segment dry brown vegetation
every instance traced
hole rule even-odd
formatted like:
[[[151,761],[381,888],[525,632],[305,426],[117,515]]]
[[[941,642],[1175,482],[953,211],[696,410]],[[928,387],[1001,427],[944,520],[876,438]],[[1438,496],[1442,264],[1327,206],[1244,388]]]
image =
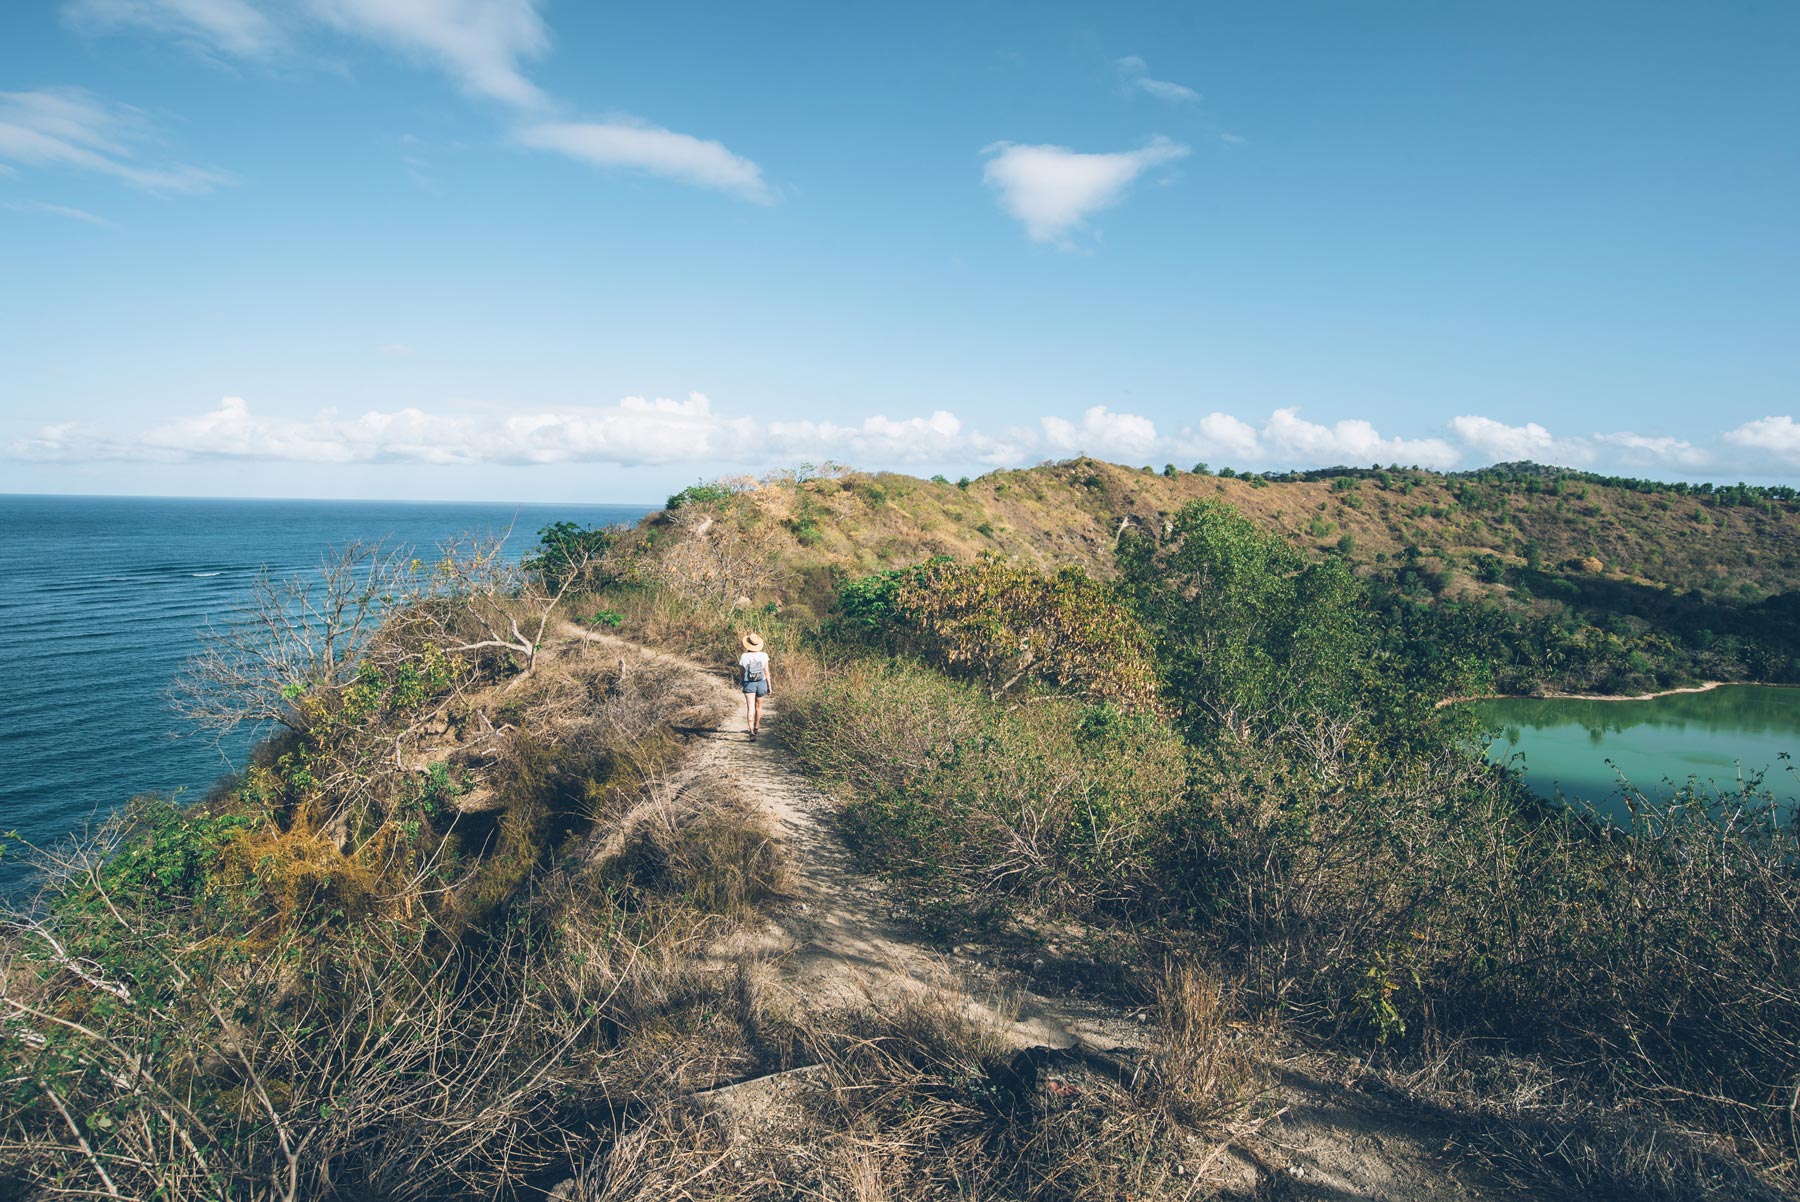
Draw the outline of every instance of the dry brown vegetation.
[[[334,687],[287,699],[306,720],[262,750],[243,775],[196,808],[142,800],[93,835],[45,853],[47,876],[35,904],[8,917],[0,951],[0,1196],[428,1198],[512,1193],[608,1128],[674,1091],[782,1061],[787,1045],[767,1040],[743,975],[710,967],[705,954],[722,934],[749,920],[779,884],[779,856],[753,811],[725,785],[681,774],[682,730],[717,718],[717,694],[653,661],[602,655],[566,640],[519,661],[449,659],[410,638],[454,623],[415,624],[402,612],[371,645],[379,650]],[[401,672],[412,662],[440,665],[437,672]]]
[[[1193,500],[1223,499],[1262,527],[1316,552],[1335,551],[1346,534],[1353,540],[1353,562],[1398,561],[1411,545],[1430,559],[1465,569],[1478,555],[1522,565],[1531,542],[1544,563],[1677,589],[1750,586],[1764,594],[1789,590],[1800,577],[1800,517],[1788,506],[1722,506],[1707,497],[1654,494],[1576,481],[1551,491],[1501,487],[1416,469],[1397,469],[1335,485],[1332,477],[1271,483],[1178,471],[1172,476],[1085,458],[1032,468],[991,472],[962,486],[889,473],[853,474],[745,489],[733,505],[737,520],[778,542],[779,561],[788,579],[769,579],[748,595],[814,605],[824,580],[914,564],[938,554],[967,560],[987,551],[1046,568],[1073,564],[1107,575],[1122,523],[1155,531]],[[1472,592],[1485,591],[1481,582],[1464,575],[1457,587]]]
[[[1585,575],[1637,572],[1654,536],[1670,584],[1740,555],[1752,589],[1783,585],[1792,515],[1778,506],[1719,508],[1691,540],[1625,490],[1504,493],[1506,514],[1426,473],[1275,485],[1082,461],[953,484],[847,473],[715,488],[615,539],[573,592],[498,575],[419,595],[377,633],[352,619],[323,651],[290,626],[292,653],[257,661],[257,640],[215,645],[213,705],[287,727],[235,781],[197,808],[142,802],[92,840],[58,851],[46,892],[0,936],[0,1197],[521,1197],[555,1184],[562,1198],[1184,1198],[1273,1189],[1254,1134],[1276,1109],[1271,1030],[1351,1050],[1357,1076],[1429,1102],[1494,1161],[1599,1198],[1772,1198],[1795,1182],[1791,1097],[1800,1006],[1791,831],[1730,825],[1749,810],[1648,808],[1641,828],[1610,832],[1527,805],[1443,732],[1401,722],[1401,692],[1358,694],[1352,678],[1309,709],[1283,688],[1241,722],[1205,725],[1197,674],[1170,679],[1170,614],[1108,612],[1155,641],[1164,697],[1133,709],[1008,673],[977,689],[954,678],[961,657],[1034,663],[1036,630],[958,607],[952,649],[845,637],[829,611],[845,580],[938,556],[1014,555],[1008,575],[1072,563],[1110,577],[1120,537],[1169,537],[1185,500],[1225,498],[1284,537],[1363,565],[1417,546],[1416,563],[1564,554]],[[1136,1057],[1007,1045],[952,984],[823,1013],[777,986],[783,965],[743,954],[781,913],[789,872],[759,806],[687,750],[720,716],[717,682],[570,629],[568,619],[727,664],[749,628],[773,644],[785,744],[845,801],[845,827],[867,862],[905,883],[928,937],[997,936],[1039,975],[1143,1004]],[[1128,604],[1126,591],[1082,585],[1081,597],[1103,610]],[[1255,662],[1279,684],[1289,647]],[[1506,586],[1458,577],[1444,595]]]
[[[804,1067],[690,1099],[670,1099],[584,1166],[563,1195],[580,1202],[672,1202],[676,1199],[770,1200],[809,1197],[875,1202],[888,1200],[999,1197],[1038,1200],[1114,1199],[1140,1202],[1218,1196],[1231,1142],[1255,1131],[1267,1118],[1261,1054],[1248,1035],[1228,1029],[1217,985],[1191,968],[1175,968],[1158,998],[1158,1023],[1136,1072],[1122,1078],[1083,1065],[1077,1057],[1009,1051],[995,1030],[967,1017],[954,994],[912,998],[836,1016],[828,1025],[803,1024],[795,1032]]]
[[[785,868],[762,815],[727,779],[694,768],[684,751],[693,732],[717,725],[720,694],[707,680],[656,657],[559,633],[528,655],[445,656],[414,639],[460,629],[450,610],[390,627],[353,671],[289,704],[296,722],[237,779],[196,808],[141,801],[97,833],[47,853],[45,890],[0,936],[0,1197],[264,1198],[529,1196],[567,1178],[564,1197],[860,1197],[1178,1198],[1221,1163],[1233,1133],[1253,1129],[1262,1085],[1250,1035],[1225,1023],[1227,1002],[1197,969],[1172,971],[1134,1075],[1099,1073],[1077,1061],[1020,1062],[952,991],[824,1014],[769,986],[777,966],[728,952],[779,905]],[[634,595],[634,616],[662,615],[672,639],[736,629],[738,611],[661,591]],[[741,1101],[772,1088],[746,1127]],[[782,680],[806,687],[804,658]]]

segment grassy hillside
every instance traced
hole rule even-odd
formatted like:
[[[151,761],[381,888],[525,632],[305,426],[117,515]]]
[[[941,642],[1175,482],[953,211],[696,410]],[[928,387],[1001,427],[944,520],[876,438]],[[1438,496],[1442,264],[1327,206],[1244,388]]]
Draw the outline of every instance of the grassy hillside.
[[[748,483],[725,505],[720,486],[701,486],[671,499],[673,509],[651,521],[657,536],[715,519],[750,534],[779,565],[758,596],[822,617],[843,580],[941,555],[966,560],[988,551],[1039,567],[1074,565],[1110,577],[1119,536],[1130,528],[1159,536],[1185,504],[1220,499],[1315,559],[1340,558],[1368,583],[1401,635],[1495,662],[1497,688],[1627,691],[1711,678],[1790,681],[1800,672],[1800,626],[1790,594],[1800,588],[1800,501],[1792,490],[1664,484],[1516,464],[1451,475],[1412,469],[1336,469],[1271,477],[1151,470],[1080,459],[961,481],[860,473]]]
[[[1792,1196],[1789,1107],[1800,1064],[1793,831],[1769,796],[1634,790],[1629,828],[1543,804],[1481,757],[1477,717],[1438,700],[1487,688],[1632,689],[1696,674],[1791,679],[1797,642],[1782,621],[1793,498],[1777,492],[1683,490],[1518,467],[1463,476],[1363,471],[1272,481],[1144,471],[1083,461],[955,483],[868,475],[696,487],[648,522],[609,604],[631,638],[689,637],[694,652],[724,659],[746,625],[764,633],[778,657],[778,738],[836,799],[857,856],[899,882],[945,941],[1019,946],[1023,962],[1049,967],[1069,946],[1123,979],[1173,947],[1218,971],[1252,1012],[1390,1065],[1430,1104],[1533,1118],[1511,1147],[1572,1179],[1556,1196],[1676,1200]]]
[[[1365,572],[1389,571],[1411,558],[1451,573],[1460,592],[1498,594],[1506,588],[1479,578],[1486,556],[1507,567],[1538,567],[1547,575],[1600,576],[1656,587],[1759,599],[1800,585],[1800,502],[1780,495],[1640,482],[1636,488],[1583,473],[1519,464],[1449,475],[1415,469],[1340,469],[1273,477],[1154,472],[1086,458],[1021,470],[997,471],[961,484],[888,473],[854,473],[754,489],[744,499],[785,528],[794,543],[787,557],[796,568],[836,567],[847,572],[868,571],[942,554],[963,558],[988,550],[1046,566],[1073,563],[1107,574],[1122,520],[1155,531],[1188,501],[1223,498],[1257,523],[1318,554],[1342,554]]]

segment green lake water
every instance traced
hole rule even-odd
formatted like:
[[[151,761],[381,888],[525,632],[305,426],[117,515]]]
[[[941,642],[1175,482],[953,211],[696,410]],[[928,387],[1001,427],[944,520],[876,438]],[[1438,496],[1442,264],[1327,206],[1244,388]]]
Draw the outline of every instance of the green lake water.
[[[1791,768],[1800,770],[1800,689],[1734,684],[1702,693],[1679,694],[1644,701],[1592,701],[1553,699],[1499,699],[1473,703],[1487,724],[1500,732],[1488,749],[1490,758],[1523,767],[1526,783],[1543,796],[1579,799],[1613,814],[1622,813],[1620,774],[1640,791],[1663,796],[1693,778],[1703,785],[1735,792],[1741,771],[1746,780],[1761,772],[1764,787],[1791,806],[1800,803],[1800,782]]]

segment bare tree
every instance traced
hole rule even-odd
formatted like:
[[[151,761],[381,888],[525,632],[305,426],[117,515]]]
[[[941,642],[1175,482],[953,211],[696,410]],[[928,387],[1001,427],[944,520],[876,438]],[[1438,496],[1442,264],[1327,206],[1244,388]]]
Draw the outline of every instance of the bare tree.
[[[696,510],[682,509],[672,515],[673,523],[681,533],[679,541],[665,550],[648,566],[655,579],[678,595],[701,604],[728,607],[737,597],[769,592],[780,584],[773,576],[781,539],[769,522],[746,522],[739,514],[725,520]]]
[[[523,661],[522,676],[530,673],[553,615],[563,600],[589,578],[602,553],[571,543],[552,572],[533,570],[504,554],[510,531],[495,535],[469,533],[442,545],[430,595],[409,616],[427,626],[432,638],[448,653],[494,649],[512,652]]]
[[[326,553],[315,576],[278,576],[266,568],[256,579],[248,607],[217,625],[210,622],[200,631],[201,649],[186,665],[170,691],[177,712],[206,729],[224,733],[246,723],[256,726],[280,725],[300,732],[308,725],[306,698],[326,695],[352,681],[365,654],[374,645],[386,616],[418,599],[411,551],[380,542],[358,541]]]

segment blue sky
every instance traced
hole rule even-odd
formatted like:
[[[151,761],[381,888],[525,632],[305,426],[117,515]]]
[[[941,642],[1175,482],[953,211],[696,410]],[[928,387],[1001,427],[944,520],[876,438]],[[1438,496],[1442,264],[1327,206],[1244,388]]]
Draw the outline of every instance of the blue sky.
[[[1800,8],[1790,4],[1200,4],[625,5],[519,0],[19,0],[0,24],[0,490],[611,501],[651,499],[695,478],[823,459],[952,475],[1088,452],[1125,462],[1267,468],[1398,461],[1459,469],[1517,457],[1661,477],[1796,480],[1800,461]]]

